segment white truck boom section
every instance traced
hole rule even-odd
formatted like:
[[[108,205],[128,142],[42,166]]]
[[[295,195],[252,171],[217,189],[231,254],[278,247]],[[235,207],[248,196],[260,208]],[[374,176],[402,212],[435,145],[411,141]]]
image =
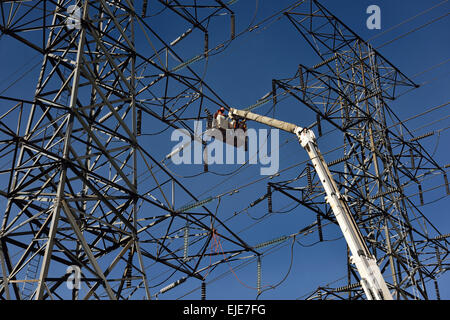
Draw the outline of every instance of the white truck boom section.
[[[232,117],[235,116],[249,120],[252,120],[278,129],[296,134],[302,147],[306,150],[316,171],[326,193],[325,200],[330,205],[344,236],[351,253],[351,263],[355,264],[361,279],[361,285],[368,300],[393,300],[392,296],[389,290],[378,266],[376,260],[370,252],[344,198],[340,193],[324,159],[319,151],[313,131],[292,124],[256,114],[249,111],[244,111],[231,108],[228,114]]]

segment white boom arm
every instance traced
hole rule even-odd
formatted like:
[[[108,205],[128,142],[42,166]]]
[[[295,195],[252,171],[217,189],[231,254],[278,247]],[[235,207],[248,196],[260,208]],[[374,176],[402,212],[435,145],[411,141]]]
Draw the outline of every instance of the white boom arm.
[[[355,264],[361,278],[361,285],[366,295],[369,300],[392,300],[392,297],[374,257],[370,253],[346,202],[340,193],[324,159],[317,146],[316,139],[313,131],[285,122],[252,113],[253,112],[239,110],[231,108],[229,112],[231,116],[235,115],[242,118],[255,121],[282,130],[296,134],[302,147],[306,150],[316,171],[325,191],[326,195],[325,199],[331,207],[347,243],[351,253],[351,263]]]

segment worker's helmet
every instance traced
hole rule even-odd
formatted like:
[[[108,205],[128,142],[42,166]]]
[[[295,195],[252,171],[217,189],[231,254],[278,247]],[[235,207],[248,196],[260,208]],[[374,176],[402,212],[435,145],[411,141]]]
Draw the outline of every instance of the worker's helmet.
[[[226,110],[224,109],[226,108],[222,107],[221,106],[220,111],[224,112]]]

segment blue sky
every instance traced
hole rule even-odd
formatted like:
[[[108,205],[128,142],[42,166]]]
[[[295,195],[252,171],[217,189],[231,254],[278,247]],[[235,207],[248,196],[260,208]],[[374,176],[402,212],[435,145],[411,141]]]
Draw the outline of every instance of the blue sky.
[[[315,65],[320,59],[285,17],[272,22],[267,28],[260,28],[239,37],[221,53],[195,63],[192,67],[200,74],[205,74],[205,81],[228,105],[239,109],[252,105],[271,89],[271,79],[292,77],[299,63],[309,66]],[[449,21],[446,17],[381,48],[382,54],[415,82],[424,85],[388,103],[400,119],[406,119],[432,107],[446,103],[448,99],[450,66],[447,62],[450,43],[448,39]],[[450,7],[447,3],[389,32],[383,32],[442,1],[398,0],[359,0],[324,0],[320,2],[365,40],[380,35],[372,43],[375,48],[426,23],[443,15]],[[295,208],[293,203],[278,195],[274,195],[274,211],[293,210],[287,213],[275,214],[256,223],[251,217],[260,217],[267,213],[266,201],[243,213],[248,204],[266,192],[267,179],[240,190],[238,194],[223,196],[217,209],[217,216],[224,220],[238,212],[242,212],[228,222],[229,227],[251,245],[294,233],[315,220],[315,214],[300,206]],[[307,246],[294,245],[291,271],[286,280],[274,290],[267,290],[260,299],[294,299],[303,297],[316,288],[346,276],[346,245],[337,226],[326,226],[324,230],[324,239],[332,240],[309,247],[307,245],[317,242],[317,233],[299,240]],[[39,56],[7,37],[0,40],[0,93],[6,88],[8,83],[29,66],[36,65],[32,72],[2,94],[10,96],[32,97],[39,67]],[[241,268],[236,267],[242,262],[232,263],[237,277],[231,273],[228,264],[223,264],[207,277],[207,299],[254,299],[256,282],[256,262]],[[221,195],[259,178],[259,164],[246,167],[230,178],[210,173],[191,179],[181,179],[198,198]],[[445,129],[421,142],[440,165],[448,164],[448,118],[429,126],[421,127],[448,115],[447,109],[443,108],[408,122],[407,126],[418,136],[431,131]],[[236,32],[246,28],[252,20],[258,22],[295,2],[291,0],[239,0],[232,7],[237,17]],[[288,240],[279,249],[262,258],[262,286],[278,283],[287,273],[291,260],[291,244]],[[277,105],[273,116],[303,126],[309,125],[315,121],[315,115],[292,99],[287,99]],[[280,133],[280,170],[307,159],[307,154],[288,133]],[[448,197],[420,208],[443,234],[449,233],[450,220],[447,209],[450,204]],[[157,16],[148,23],[166,39],[175,39],[184,29],[184,24]],[[155,138],[150,138],[143,142],[157,159],[162,159],[176,143],[170,141],[170,130]],[[198,281],[191,280],[164,295],[160,295],[160,299],[200,299],[200,290],[186,294],[200,285]],[[179,54],[187,60],[203,51],[202,39],[199,34],[193,34],[191,39],[180,45]],[[229,36],[228,17],[219,17],[211,23],[211,43],[219,43]],[[366,8],[374,3],[381,8],[381,30],[367,30],[366,25]],[[169,165],[171,171],[182,176],[200,173],[203,169],[203,165]],[[320,149],[325,152],[342,143],[342,137],[335,133],[319,140]],[[446,274],[439,279],[441,298],[450,299],[450,277]],[[209,170],[223,174],[232,173],[239,165],[212,165]],[[445,195],[445,187],[441,187],[425,194],[425,204]],[[157,132],[160,128],[160,123],[144,123],[144,132]],[[431,178],[427,186],[431,188],[443,184],[442,176]],[[284,172],[281,181],[296,176],[298,167]],[[155,275],[154,282],[162,281],[164,276],[156,277],[160,271],[157,266],[149,269]],[[187,198],[176,197],[176,208],[186,204]],[[261,114],[270,110],[270,104],[255,110]],[[215,200],[206,207],[213,211],[219,203]],[[343,156],[336,152],[329,155],[329,160]],[[142,40],[138,45],[152,53]],[[424,73],[418,74],[442,62],[440,66]],[[434,292],[430,283],[428,292],[433,299]],[[345,285],[344,281],[338,281],[331,286]],[[264,127],[251,124],[255,129]],[[224,272],[224,277],[214,280]]]
[[[240,108],[250,106],[271,89],[271,79],[276,78],[285,78],[294,74],[298,62],[309,66],[319,63],[319,59],[286,19],[281,19],[262,32],[256,30],[240,38],[221,54],[208,60],[207,78],[210,84],[230,105]],[[260,298],[273,299],[296,299],[319,286],[345,276],[345,241],[341,240],[326,242],[307,248],[295,245],[292,270],[286,281],[276,289],[265,292]],[[326,7],[364,39],[370,38],[431,7],[440,1],[321,1]],[[450,22],[445,18],[382,48],[380,52],[403,72],[410,77],[448,59],[449,42],[444,40]],[[427,109],[448,101],[448,63],[438,68],[412,79],[418,83],[438,79],[406,94],[396,101],[388,103],[402,120]],[[287,214],[279,214],[265,220],[241,235],[252,243],[256,243],[293,233],[315,219],[313,215],[301,206]],[[263,285],[278,283],[284,276],[290,264],[290,242],[283,248],[262,259]],[[255,291],[242,285],[230,272],[226,278],[208,284],[208,298],[255,298]],[[450,7],[446,4],[390,32],[385,33],[372,42],[375,47],[395,38],[442,15]],[[304,109],[298,109],[295,101],[287,100],[277,106],[276,118],[304,125],[314,122],[313,115]],[[244,206],[239,204],[246,198],[255,199],[264,193],[265,183],[260,183],[243,190],[236,195],[225,198],[220,211],[224,216]],[[423,211],[443,233],[447,233],[449,220],[446,208],[449,202],[447,198],[434,204],[423,207]],[[434,157],[441,164],[448,163],[448,132],[442,131],[439,143],[436,137],[421,141],[431,154],[437,146]],[[280,149],[280,168],[284,168],[300,159],[306,159],[306,153],[293,141]],[[211,192],[209,184],[199,190],[207,195],[214,195],[243,184],[248,176],[257,177],[255,168],[250,168]],[[373,3],[379,5],[382,12],[382,30],[366,29],[366,8]],[[259,1],[257,21],[293,3],[290,1]],[[449,114],[444,109],[407,123],[409,128],[413,129]],[[253,287],[256,280],[256,263],[237,271],[238,278]],[[236,12],[245,13],[249,19],[238,18],[245,27],[255,10],[255,1],[241,1],[236,4]],[[319,141],[322,150],[330,150],[334,143],[340,143],[340,136],[333,136]],[[447,120],[414,132],[418,135],[449,126]],[[440,279],[441,297],[449,297],[449,277],[445,276]],[[333,226],[325,230],[325,239],[340,238],[340,231]],[[266,213],[266,203],[248,212],[256,218]],[[442,186],[437,192],[425,194],[429,202],[445,194]],[[280,208],[290,203],[281,197],[274,196],[274,206]],[[222,166],[216,168],[222,172],[231,172],[232,168]],[[280,144],[290,136],[280,133]],[[314,236],[304,242],[308,244],[317,241]],[[186,298],[198,298],[199,292],[197,291]],[[168,294],[169,298],[179,298],[178,293]],[[269,107],[261,108],[255,112],[265,113]],[[291,178],[297,172],[291,172],[286,175]],[[437,177],[434,186],[442,183]],[[332,286],[340,286],[343,282],[337,282]],[[252,222],[235,222],[247,225]],[[181,168],[174,171],[181,174]],[[331,158],[340,156],[330,154]]]

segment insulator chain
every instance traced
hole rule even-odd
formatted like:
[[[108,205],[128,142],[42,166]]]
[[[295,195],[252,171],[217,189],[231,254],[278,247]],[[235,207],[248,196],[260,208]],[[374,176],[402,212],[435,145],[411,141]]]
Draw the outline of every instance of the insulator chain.
[[[268,207],[268,212],[271,213],[272,213],[272,192],[271,187],[269,184],[267,187],[267,191]]]
[[[327,162],[328,167],[330,167],[342,162],[346,161],[350,159],[350,155],[347,155],[343,157],[332,161],[328,163]]]
[[[209,171],[208,166],[207,149],[207,145],[205,144],[203,144],[204,170],[204,172],[208,172]],[[204,110],[207,116],[207,129],[208,129],[212,128],[213,116],[207,108],[204,109]]]
[[[424,205],[424,201],[422,188],[421,184],[418,184],[419,196],[420,200],[420,204],[423,205]]]
[[[442,272],[443,272],[442,263],[440,255],[440,253],[439,249],[436,245],[435,249],[436,257],[438,265],[439,271]]]
[[[253,207],[268,197],[268,193],[267,193],[251,203],[250,203],[249,207]]]
[[[204,110],[207,116],[207,128],[211,128],[212,126],[213,116],[209,110],[205,108]]]
[[[235,13],[231,14],[231,39],[234,39],[235,37],[235,14],[233,14]]]
[[[184,228],[184,251],[183,253],[184,261],[187,261],[188,259],[189,240],[189,223],[190,222],[186,221],[186,224]]]
[[[187,61],[180,64],[172,69],[171,72],[175,72],[180,70],[193,63],[201,59],[202,59],[203,55],[200,54],[192,58]]]
[[[309,164],[308,164],[306,168],[307,172],[307,178],[308,190],[311,194],[312,190],[312,183],[311,168]]]
[[[178,280],[161,289],[159,292],[160,294],[168,291],[185,282],[187,278],[182,278]]]
[[[358,200],[356,203],[357,211],[358,216],[361,216],[362,212],[362,202]]]
[[[146,13],[148,5],[148,0],[143,0],[143,7],[141,17],[144,18],[146,17]]]
[[[136,132],[137,136],[139,136],[143,133],[141,132],[142,126],[142,109],[138,109],[137,112],[136,128]]]
[[[257,264],[257,294],[259,295],[261,292],[261,280],[262,276],[261,267],[261,259],[258,255]]]
[[[269,98],[263,99],[260,101],[244,109],[244,111],[250,111],[256,108],[257,107],[261,106],[267,103],[271,100],[270,97]]]
[[[450,237],[450,234],[446,234],[438,236],[434,238],[432,239],[434,240],[442,240]]]
[[[323,241],[323,237],[322,226],[321,221],[320,214],[317,214],[317,223],[318,227],[319,241],[321,242]]]
[[[205,199],[192,204],[189,204],[182,207],[175,211],[179,212],[177,213],[182,213],[195,208],[202,206],[207,203],[211,202],[214,198],[215,197],[209,197]]]
[[[205,42],[204,49],[204,54],[206,58],[208,56],[209,46],[209,37],[207,32],[205,32],[204,41]]]
[[[189,28],[187,31],[180,35],[180,36],[170,43],[170,46],[173,46],[189,35],[193,30],[192,28]]]
[[[376,194],[375,196],[371,197],[371,199],[376,199],[395,192],[400,192],[400,189],[396,188],[391,188],[393,189],[390,189],[384,192]]]
[[[319,287],[317,291],[318,299],[321,300],[322,300],[322,291]]]
[[[131,288],[131,284],[132,270],[132,250],[130,249],[128,253],[128,263],[126,273],[126,278],[127,278],[126,282],[126,286],[127,288]]]
[[[338,57],[337,53],[336,52],[334,56],[319,63],[313,66],[313,69],[316,69],[337,59]]]
[[[382,91],[375,91],[377,92],[373,92],[373,93],[368,95],[361,99],[356,101],[355,103],[357,104],[365,101],[369,99],[378,95],[382,94]]]
[[[438,284],[439,283],[435,280],[437,279],[434,279],[434,283],[436,295],[436,300],[441,300],[440,298],[440,294]]]
[[[412,149],[410,149],[411,163],[412,170],[413,169],[415,169],[415,160],[414,153]]]
[[[355,283],[353,284],[336,288],[331,291],[335,292],[343,292],[352,290],[360,287],[362,285],[359,283]]]
[[[450,192],[448,180],[446,173],[443,174],[444,178],[444,182],[446,187],[446,191],[447,195],[450,195]]]
[[[290,237],[288,236],[284,236],[268,241],[264,242],[259,244],[254,247],[255,249],[259,249],[270,245],[282,242],[288,239]]]
[[[201,300],[206,300],[206,285],[205,281],[202,281],[201,286]]]
[[[274,107],[277,103],[276,84],[276,81],[274,80],[272,80],[272,89],[273,103]]]
[[[424,134],[420,136],[414,138],[409,141],[412,142],[420,140],[430,136],[434,135],[434,132],[430,132],[425,134]]]
[[[320,120],[321,122],[321,118],[320,114],[316,114],[316,121],[319,138],[320,137],[322,136],[322,129],[321,124]]]
[[[204,172],[208,172],[209,168],[208,170],[208,161],[207,150],[207,146],[205,145],[203,145],[203,149],[204,161]]]
[[[303,92],[304,93],[306,89],[303,75],[303,69],[301,65],[300,64],[298,69],[299,73],[299,76],[300,86]]]

